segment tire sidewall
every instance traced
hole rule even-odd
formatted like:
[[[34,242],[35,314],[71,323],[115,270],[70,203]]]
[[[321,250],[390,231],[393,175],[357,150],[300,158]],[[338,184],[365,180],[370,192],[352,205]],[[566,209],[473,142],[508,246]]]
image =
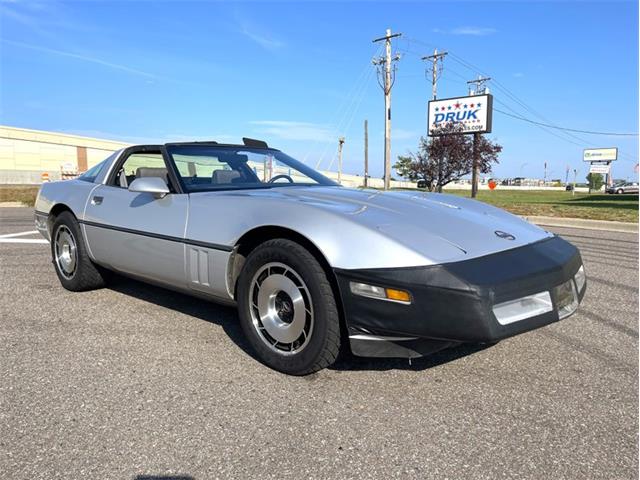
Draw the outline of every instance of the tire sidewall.
[[[52,259],[57,276],[64,287],[70,290],[77,290],[80,286],[80,270],[82,267],[82,260],[85,254],[83,239],[78,222],[72,214],[68,212],[62,212],[56,219],[52,228],[51,243],[51,249]],[[72,278],[67,278],[61,273],[55,257],[55,243],[58,230],[61,226],[65,226],[70,230],[76,245],[76,266]]]
[[[248,340],[262,361],[272,368],[290,374],[302,374],[312,368],[317,359],[325,349],[328,340],[329,322],[338,320],[330,318],[331,312],[335,312],[335,299],[326,297],[319,285],[322,280],[310,263],[317,262],[306,250],[301,250],[307,255],[297,255],[302,248],[293,242],[288,242],[298,248],[288,249],[268,242],[249,255],[238,280],[238,308],[241,325]],[[253,277],[262,266],[271,262],[280,262],[292,268],[302,279],[306,285],[310,295],[314,316],[314,323],[311,338],[305,348],[298,353],[290,355],[280,355],[268,347],[259,336],[254,327],[251,315],[249,298]]]

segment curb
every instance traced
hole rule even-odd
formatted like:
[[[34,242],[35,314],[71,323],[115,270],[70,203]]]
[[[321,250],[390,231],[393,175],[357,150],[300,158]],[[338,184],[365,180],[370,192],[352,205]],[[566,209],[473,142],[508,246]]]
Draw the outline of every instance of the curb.
[[[545,226],[560,227],[574,228],[629,233],[639,233],[639,223],[612,221],[592,220],[573,218],[534,216],[523,216],[522,218],[532,223]]]
[[[7,202],[0,202],[0,208],[7,207],[25,207],[28,206],[24,204],[24,203],[16,201],[9,201]]]

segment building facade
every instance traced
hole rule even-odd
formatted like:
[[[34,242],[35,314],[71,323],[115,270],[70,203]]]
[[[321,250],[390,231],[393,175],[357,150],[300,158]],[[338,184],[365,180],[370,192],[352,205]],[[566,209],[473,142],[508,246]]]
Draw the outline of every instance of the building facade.
[[[18,128],[0,125],[0,184],[37,184],[47,180],[52,181],[72,177],[85,171],[108,156],[114,151],[126,147],[127,143],[92,138],[75,135]]]

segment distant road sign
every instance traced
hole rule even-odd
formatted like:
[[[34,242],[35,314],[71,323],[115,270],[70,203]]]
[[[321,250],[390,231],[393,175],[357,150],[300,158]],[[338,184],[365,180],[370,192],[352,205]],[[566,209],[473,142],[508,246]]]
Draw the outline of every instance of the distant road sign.
[[[617,155],[618,149],[614,147],[615,148],[603,148],[585,149],[583,152],[583,161],[591,162],[598,161],[613,161],[617,160]]]
[[[457,125],[461,130],[454,133],[487,133],[491,132],[492,126],[492,95],[488,94],[483,95],[479,95],[433,100],[428,103],[428,132],[429,136],[436,136],[440,135],[439,130],[450,125]]]

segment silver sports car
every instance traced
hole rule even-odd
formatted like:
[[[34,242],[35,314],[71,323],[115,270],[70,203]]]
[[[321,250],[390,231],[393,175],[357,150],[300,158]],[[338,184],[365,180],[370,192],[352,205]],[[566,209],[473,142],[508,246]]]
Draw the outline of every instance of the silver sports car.
[[[216,301],[237,305],[242,328],[259,358],[268,366],[288,374],[304,375],[332,365],[342,347],[349,347],[354,355],[414,358],[465,342],[492,343],[560,320],[575,312],[586,291],[586,277],[579,250],[565,240],[500,209],[469,199],[439,194],[404,191],[388,192],[346,189],[262,141],[244,139],[243,146],[201,142],[135,146],[117,152],[76,179],[43,184],[36,201],[35,222],[39,231],[49,240],[56,273],[66,290],[81,291],[104,286],[112,271]]]

